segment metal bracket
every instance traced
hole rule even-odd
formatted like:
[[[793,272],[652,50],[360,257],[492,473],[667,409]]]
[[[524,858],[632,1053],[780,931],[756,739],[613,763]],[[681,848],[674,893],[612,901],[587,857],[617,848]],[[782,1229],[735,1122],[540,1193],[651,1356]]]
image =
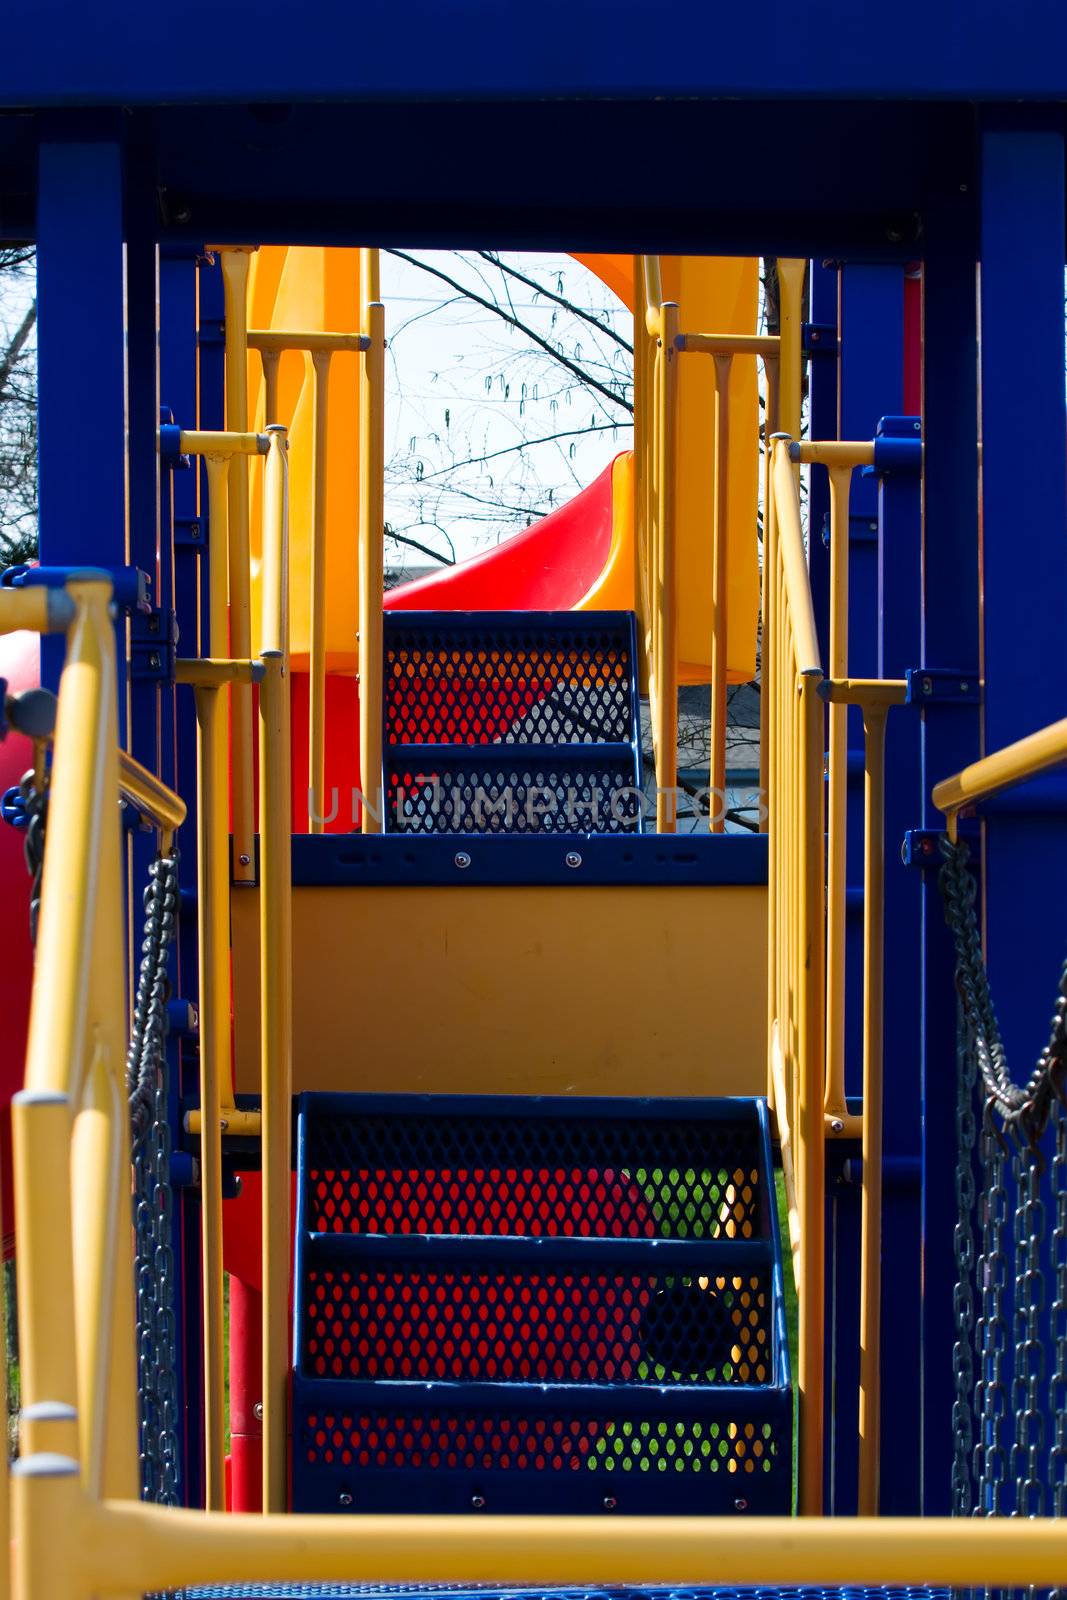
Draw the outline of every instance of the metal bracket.
[[[154,610],[143,616],[136,617],[131,627],[130,650],[130,676],[132,680],[166,682],[173,681],[178,631],[175,613],[171,610]]]
[[[206,516],[174,518],[173,529],[174,544],[176,548],[189,549],[206,549],[208,545],[208,525]]]
[[[926,870],[932,869],[939,870],[943,860],[939,843],[944,836],[944,829],[907,829],[901,843],[901,860],[905,866]],[[959,830],[961,836],[970,840],[979,836],[977,823],[960,819]]]
[[[200,324],[197,337],[198,346],[202,348],[225,346],[226,333],[225,320],[208,320]]]
[[[980,674],[964,669],[945,669],[929,667],[914,667],[906,670],[907,692],[907,704],[920,706],[939,705],[978,705],[981,699]]]
[[[99,569],[111,580],[114,604],[120,609],[133,614],[151,612],[151,576],[135,566]],[[50,566],[19,564],[0,571],[0,588],[20,589],[33,587],[64,588],[70,578],[86,572],[86,567]]]
[[[876,543],[878,538],[878,522],[877,517],[859,514],[849,516],[849,545]],[[829,548],[830,540],[830,526],[829,513],[825,513],[822,519],[821,530],[821,539],[824,547]]]
[[[839,349],[836,325],[831,323],[804,322],[801,329],[803,353],[809,357],[836,357]]]

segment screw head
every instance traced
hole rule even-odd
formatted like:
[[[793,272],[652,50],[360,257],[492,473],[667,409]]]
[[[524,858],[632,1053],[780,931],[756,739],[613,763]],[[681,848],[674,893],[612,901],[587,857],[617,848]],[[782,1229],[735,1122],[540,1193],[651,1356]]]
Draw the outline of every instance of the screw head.
[[[471,857],[467,851],[458,851],[454,857],[454,865],[461,870],[465,870],[471,866]]]
[[[739,1498],[734,1500],[734,1509],[739,1512],[745,1512],[748,1508],[748,1501],[744,1498]]]
[[[565,865],[571,869],[576,869],[582,866],[582,857],[580,853],[576,851],[568,851],[565,856]]]
[[[836,1118],[831,1120],[831,1128],[834,1133],[839,1133],[843,1131],[843,1127],[844,1125],[842,1120]]]
[[[923,694],[928,695],[932,694],[933,686],[932,679],[927,676],[922,679],[922,685],[921,685]]]
[[[613,1496],[609,1495],[604,1497],[602,1504],[605,1511],[614,1511],[617,1507],[617,1499]]]
[[[485,1509],[485,1497],[479,1493],[476,1493],[471,1496],[470,1504],[472,1509],[477,1510]]]
[[[246,866],[250,864],[250,856],[246,854],[241,854],[239,857],[239,862],[242,866]]]
[[[253,1406],[253,1415],[256,1420],[262,1422],[264,1414],[264,1409],[261,1401],[257,1401]]]
[[[158,653],[154,652],[149,654],[148,661],[149,668],[154,671],[158,671],[161,666],[161,658]]]
[[[199,540],[201,536],[201,527],[198,521],[190,524],[190,538],[193,540]]]
[[[343,1508],[351,1507],[353,1503],[353,1495],[348,1491],[342,1490],[338,1496],[338,1504]]]

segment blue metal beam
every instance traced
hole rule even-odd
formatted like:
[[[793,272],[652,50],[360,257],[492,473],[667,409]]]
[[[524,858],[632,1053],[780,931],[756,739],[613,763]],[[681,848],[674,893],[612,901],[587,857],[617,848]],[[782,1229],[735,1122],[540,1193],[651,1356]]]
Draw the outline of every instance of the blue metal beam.
[[[91,143],[48,141],[40,146],[37,189],[38,297],[38,441],[41,560],[49,565],[121,567],[127,564],[125,452],[126,448],[126,401],[122,152],[118,142],[104,139]],[[57,688],[64,642],[54,638],[42,641],[42,679],[48,687]],[[120,662],[119,709],[120,737],[125,741],[125,674]]]
[[[982,429],[985,748],[992,751],[1067,713],[1067,661],[1063,646],[1063,598],[1067,591],[1067,417],[1064,381],[1064,139],[1060,130],[1002,130],[993,126],[982,135],[981,225]],[[1046,1039],[1064,945],[1064,898],[1067,891],[1067,831],[1061,816],[992,816],[986,825],[987,950],[1003,1035],[1017,1078],[1025,1079]]]
[[[71,7],[67,0],[8,0],[0,78],[0,104],[17,106],[235,102],[464,97],[495,99],[552,96],[711,96],[799,100],[813,97],[1062,98],[1067,20],[1059,0],[1019,0],[1006,22],[1002,0],[945,0],[926,8],[919,28],[872,16],[867,0],[771,0],[764,7],[710,7],[701,0],[660,0],[652,44],[649,7],[640,0],[542,0],[535,17],[491,0],[408,0],[402,5],[339,5],[336,0],[313,0],[285,13],[284,35],[275,28],[280,9],[247,0],[187,0],[179,27],[166,8],[141,7],[132,15],[127,0],[100,0],[91,8]]]
[[[928,222],[923,284],[924,393],[923,602],[922,665],[976,668],[978,653],[978,510],[976,226],[972,193],[957,190],[932,209]],[[935,864],[923,873],[921,942],[922,946],[923,1145],[922,1158],[923,1334],[922,1454],[923,1510],[929,1515],[949,1512],[953,1439],[951,1414],[955,1219],[956,1013],[953,951],[944,920]],[[922,712],[922,826],[937,828],[942,824],[929,799],[933,783],[975,758],[979,749],[978,707],[957,703],[930,707]],[[887,951],[891,981],[896,957],[891,946]]]

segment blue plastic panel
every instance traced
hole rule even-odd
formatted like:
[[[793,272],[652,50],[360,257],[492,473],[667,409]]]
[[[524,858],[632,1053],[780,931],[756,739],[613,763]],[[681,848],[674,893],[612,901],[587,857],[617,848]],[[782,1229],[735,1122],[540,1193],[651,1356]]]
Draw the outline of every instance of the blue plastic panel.
[[[292,842],[293,884],[297,887],[325,886],[536,885],[552,884],[581,885],[715,886],[767,884],[767,835],[645,835],[638,837],[587,836],[578,841],[548,837],[504,838],[494,836],[425,838],[396,835],[294,835]]]

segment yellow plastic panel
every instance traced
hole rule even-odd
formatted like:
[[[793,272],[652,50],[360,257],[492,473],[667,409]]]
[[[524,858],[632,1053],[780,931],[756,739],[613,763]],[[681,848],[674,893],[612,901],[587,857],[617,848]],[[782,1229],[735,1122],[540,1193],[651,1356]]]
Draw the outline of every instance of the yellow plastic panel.
[[[677,518],[677,579],[679,680],[684,683],[707,682],[710,673],[712,508],[714,503],[713,421],[714,375],[712,358],[689,353],[680,362]],[[731,376],[727,577],[728,589],[728,679],[743,683],[754,677],[759,589],[757,538],[759,408],[756,363],[753,357],[734,358]],[[696,333],[756,332],[758,308],[758,262],[755,258],[662,257],[661,264],[663,295],[679,303],[681,330]],[[634,306],[632,256],[579,255],[575,258],[595,273],[632,310]]]
[[[357,573],[358,463],[359,355],[339,352],[330,359],[327,466],[326,646],[328,667],[334,671],[355,671],[357,655]],[[248,319],[250,328],[355,333],[360,331],[360,255],[359,250],[269,246],[251,256]],[[312,493],[312,386],[309,357],[299,352],[282,355],[279,371],[279,418],[266,418],[260,354],[249,352],[249,399],[252,425],[258,428],[275,419],[289,425],[290,503],[290,623],[293,666],[306,671],[310,625],[310,549]],[[262,472],[252,469],[250,530],[253,568],[253,645],[260,639],[260,529]]]
[[[335,1090],[662,1095],[761,1094],[765,1087],[766,891],[759,887],[532,887],[530,888],[296,888],[293,898],[294,1090]],[[258,1091],[258,891],[238,888],[232,896],[238,1089]]]

